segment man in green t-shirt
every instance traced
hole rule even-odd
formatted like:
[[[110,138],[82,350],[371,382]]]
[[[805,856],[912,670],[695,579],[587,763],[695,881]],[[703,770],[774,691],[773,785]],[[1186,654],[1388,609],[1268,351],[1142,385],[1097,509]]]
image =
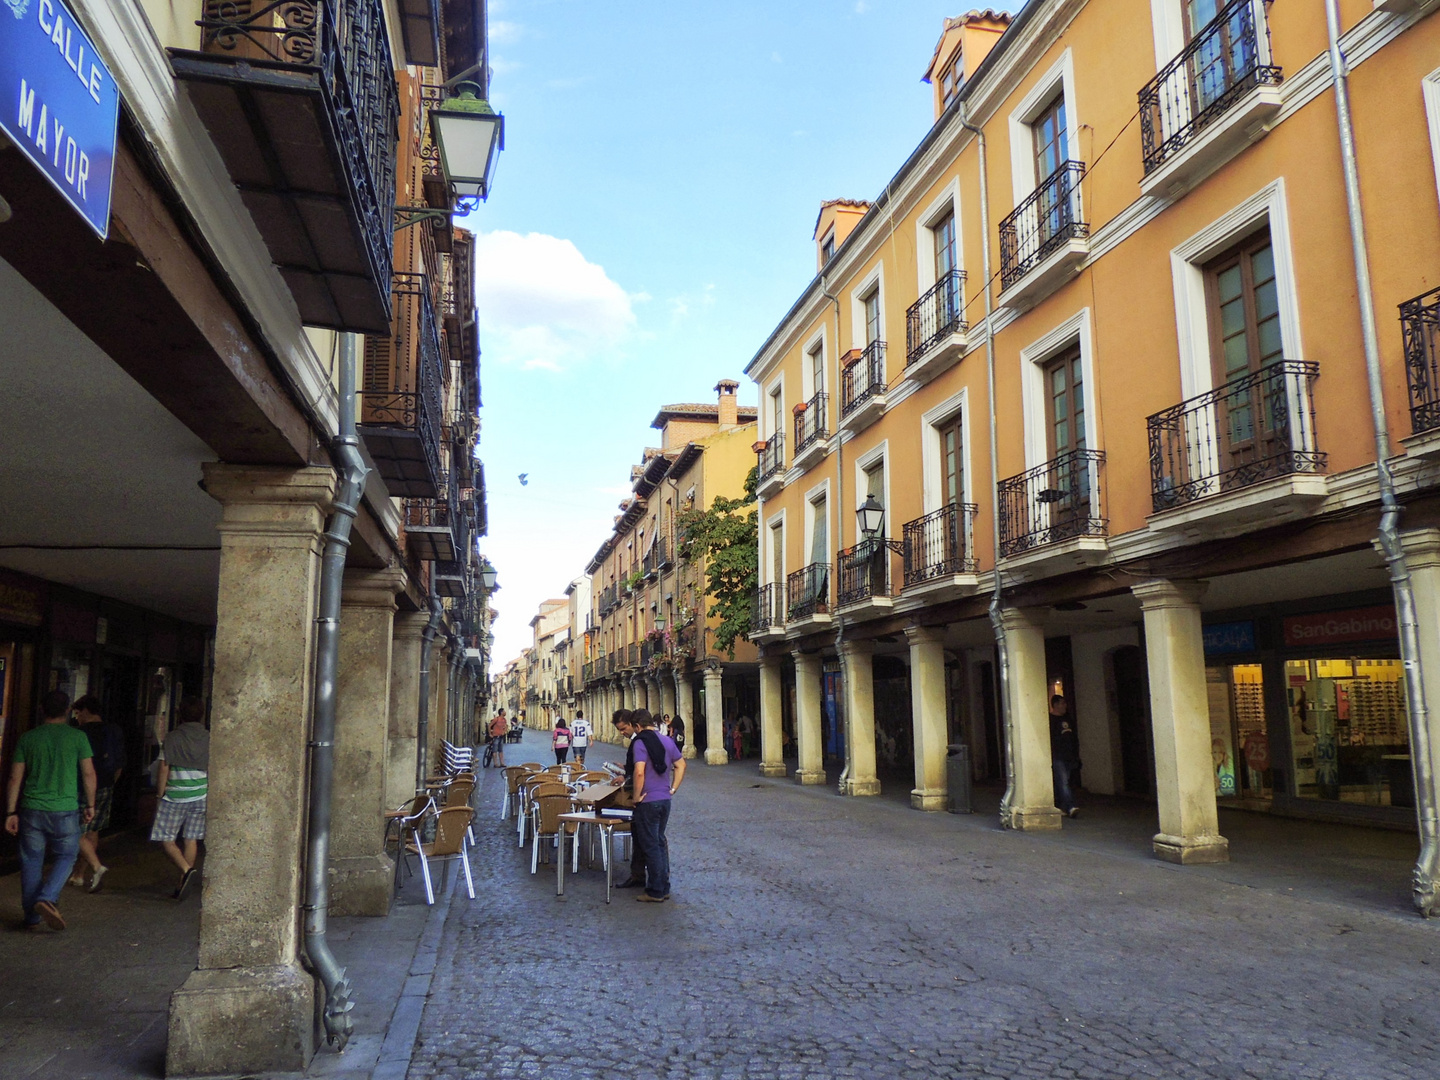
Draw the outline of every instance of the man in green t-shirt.
[[[5,831],[18,837],[21,866],[22,901],[26,928],[38,928],[42,921],[55,930],[63,930],[66,924],[56,905],[77,856],[81,824],[92,820],[97,782],[89,739],[81,730],[69,726],[70,699],[63,691],[50,691],[41,699],[43,724],[23,734],[16,743],[7,794]],[[43,873],[47,848],[53,862],[48,876]],[[78,789],[83,784],[84,803],[80,802]]]

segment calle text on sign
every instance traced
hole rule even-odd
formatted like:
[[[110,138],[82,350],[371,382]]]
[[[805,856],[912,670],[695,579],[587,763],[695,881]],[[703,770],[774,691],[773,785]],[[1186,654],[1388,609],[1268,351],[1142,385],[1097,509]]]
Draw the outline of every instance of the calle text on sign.
[[[1315,646],[1336,643],[1396,639],[1398,631],[1394,606],[1384,605],[1375,607],[1309,614],[1284,618],[1283,623],[1283,641],[1286,646]]]
[[[47,178],[103,240],[108,233],[119,104],[118,86],[94,45],[61,0],[0,0],[0,128]]]

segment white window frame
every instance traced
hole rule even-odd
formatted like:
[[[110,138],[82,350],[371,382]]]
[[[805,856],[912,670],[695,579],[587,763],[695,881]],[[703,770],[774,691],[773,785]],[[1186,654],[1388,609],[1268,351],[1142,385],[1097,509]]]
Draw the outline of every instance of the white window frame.
[[[1046,414],[1047,397],[1044,376],[1044,364],[1078,342],[1081,354],[1088,449],[1100,449],[1103,445],[1097,405],[1091,310],[1087,306],[1020,351],[1026,470],[1036,467],[1049,460],[1048,421]]]
[[[805,504],[804,541],[805,565],[809,565],[812,556],[817,502],[823,498],[825,502],[826,548],[826,562],[833,564],[833,553],[836,549],[833,516],[833,501],[830,497],[830,480],[828,478],[808,490],[804,494]]]
[[[866,337],[865,314],[863,300],[872,290],[876,292],[879,305],[880,327],[879,340],[888,342],[886,322],[886,299],[884,279],[884,265],[882,260],[850,291],[850,299],[852,318],[852,340],[857,348],[862,349],[868,346],[869,342]]]
[[[777,582],[783,586],[790,570],[783,546],[788,531],[786,510],[784,508],[766,520],[766,556],[762,570],[763,583],[769,584]],[[774,576],[776,529],[781,530],[782,547],[780,553],[781,575],[777,580]]]
[[[933,227],[949,212],[955,221],[955,248],[956,268],[963,270],[964,264],[960,210],[959,179],[955,176],[921,214],[916,221],[917,298],[935,285],[935,249]]]
[[[1150,0],[1157,74],[1186,48],[1183,4],[1185,0]],[[1269,34],[1257,34],[1257,62],[1265,66],[1271,63]],[[1265,24],[1264,0],[1251,0],[1256,9],[1255,16],[1257,30]]]
[[[783,432],[784,428],[785,404],[785,378],[783,373],[766,386],[762,411],[766,414],[762,419],[762,433],[767,439],[777,432],[773,430],[763,430],[774,424],[774,411],[773,398],[778,394],[780,401],[781,426],[778,430]]]
[[[882,462],[886,501],[885,510],[885,528],[881,538],[889,539],[893,534],[894,526],[894,489],[892,483],[890,469],[890,456],[888,452],[888,439],[884,439],[864,453],[857,456],[854,465],[854,507],[858,508],[863,501],[858,498],[858,492],[866,486],[866,474],[877,461]],[[857,523],[851,522],[855,534],[853,542],[858,544],[860,540]],[[837,542],[836,551],[847,545]],[[836,523],[843,527],[843,523]]]
[[[1071,51],[1068,47],[1008,116],[1009,125],[1014,205],[1018,206],[1036,190],[1035,163],[1035,142],[1031,124],[1054,99],[1058,92],[1063,93],[1066,111],[1066,141],[1070,160],[1081,160],[1078,143],[1078,103],[1075,92],[1074,65]]]
[[[816,392],[811,362],[812,354],[817,346],[820,348],[822,369],[828,387],[831,375],[829,368],[829,350],[827,346],[827,336],[824,324],[810,337],[806,339],[802,348],[802,366],[801,379],[803,399],[806,403],[811,400]]]
[[[964,435],[961,460],[961,470],[966,493],[974,492],[971,480],[971,426],[968,405],[968,388],[962,388],[959,392],[924,413],[921,418],[922,452],[922,504],[925,515],[938,510],[943,506],[943,450],[940,428],[959,415]]]
[[[1425,109],[1434,170],[1436,175],[1437,196],[1440,196],[1440,67],[1422,79],[1422,93]]]
[[[1171,250],[1182,401],[1213,389],[1208,308],[1205,291],[1203,264],[1267,223],[1274,254],[1283,360],[1304,360],[1298,298],[1291,245],[1285,184],[1282,176]]]

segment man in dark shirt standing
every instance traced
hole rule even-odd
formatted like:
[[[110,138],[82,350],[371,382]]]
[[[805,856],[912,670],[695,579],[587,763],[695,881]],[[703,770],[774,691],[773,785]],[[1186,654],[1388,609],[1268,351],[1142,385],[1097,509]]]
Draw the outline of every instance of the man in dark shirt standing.
[[[666,833],[673,796],[683,780],[686,762],[671,737],[656,732],[654,717],[645,709],[633,712],[631,719],[640,730],[631,745],[634,758],[634,807],[632,813],[633,842],[643,855],[646,873],[645,892],[636,898],[640,902],[662,902],[670,898],[669,854]]]
[[[1072,779],[1080,761],[1078,739],[1073,719],[1068,715],[1068,701],[1057,693],[1051,697],[1050,710],[1052,760],[1056,806],[1068,817],[1077,818],[1079,810],[1074,798],[1072,787]]]

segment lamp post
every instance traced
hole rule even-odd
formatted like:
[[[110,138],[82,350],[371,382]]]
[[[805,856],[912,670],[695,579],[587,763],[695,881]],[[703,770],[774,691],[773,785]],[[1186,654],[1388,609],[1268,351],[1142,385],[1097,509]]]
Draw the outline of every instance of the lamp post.
[[[885,510],[872,493],[868,495],[865,502],[857,508],[856,514],[859,531],[867,541],[871,541],[881,534],[884,524]]]
[[[486,594],[492,593],[498,589],[497,580],[497,572],[486,556],[481,556],[478,572],[481,587]]]

